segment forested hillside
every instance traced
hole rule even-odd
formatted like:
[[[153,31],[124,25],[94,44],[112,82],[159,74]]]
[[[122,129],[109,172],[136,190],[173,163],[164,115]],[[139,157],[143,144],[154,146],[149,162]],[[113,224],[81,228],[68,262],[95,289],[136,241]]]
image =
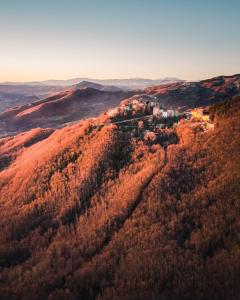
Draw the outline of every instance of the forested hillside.
[[[96,116],[113,106],[118,105],[121,100],[130,96],[133,92],[127,92],[119,90],[115,91],[107,90],[99,90],[89,87],[81,89],[81,86],[74,86],[64,91],[59,92],[45,99],[10,109],[0,114],[0,136],[17,134],[18,133],[29,130],[36,127],[41,127],[45,128],[50,127],[56,128],[61,127],[66,123]]]
[[[0,140],[0,298],[6,300],[16,299],[47,300],[70,299],[102,299],[220,300],[239,300],[240,290],[240,200],[240,96],[210,109],[215,124],[214,130],[203,131],[197,122],[183,121],[175,128],[162,130],[162,139],[142,139],[131,129],[126,130],[115,124],[99,125],[97,120],[86,120],[58,130],[40,129]]]
[[[191,108],[202,106],[211,105],[216,103],[220,103],[233,96],[239,95],[240,91],[240,74],[236,74],[231,76],[219,76],[215,77],[205,80],[193,82],[177,82],[158,86],[154,86],[144,89],[147,94],[158,96],[157,97],[160,104],[166,107],[178,107],[182,109]]]

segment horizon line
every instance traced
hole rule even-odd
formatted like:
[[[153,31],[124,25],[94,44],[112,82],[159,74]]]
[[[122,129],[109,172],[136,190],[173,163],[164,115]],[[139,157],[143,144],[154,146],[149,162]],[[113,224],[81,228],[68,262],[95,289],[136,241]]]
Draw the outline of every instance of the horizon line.
[[[167,80],[167,79],[171,80],[175,80],[189,82],[196,82],[209,79],[212,78],[224,76],[225,77],[230,77],[238,75],[240,75],[240,71],[239,73],[235,73],[230,75],[221,74],[212,76],[206,78],[194,80],[190,79],[182,79],[174,76],[170,76],[155,78],[136,77],[116,78],[118,77],[108,78],[102,78],[80,77],[75,77],[64,79],[55,79],[53,78],[40,80],[20,81],[10,81],[12,80],[1,81],[0,84],[25,84],[23,83],[29,84],[36,83],[40,83],[48,81],[63,81],[78,80],[76,79],[82,80],[86,80],[86,79],[90,81],[93,80],[99,81],[116,80],[120,80],[118,81],[125,80],[149,80],[153,81],[162,80]]]

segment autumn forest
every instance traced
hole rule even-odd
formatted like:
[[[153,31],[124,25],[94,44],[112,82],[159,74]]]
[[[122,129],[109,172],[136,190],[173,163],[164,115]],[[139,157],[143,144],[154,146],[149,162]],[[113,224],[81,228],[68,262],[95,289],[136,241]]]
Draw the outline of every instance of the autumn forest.
[[[122,299],[197,300],[239,300],[240,288],[240,234],[240,204],[239,200],[240,190],[240,97],[210,107],[210,113],[215,125],[214,130],[204,131],[194,122],[180,122],[178,127],[165,130],[160,139],[147,138],[141,140],[134,130],[129,130],[115,124],[97,125],[95,119],[84,120],[57,130],[37,128],[0,141],[0,227],[0,299],[5,300],[29,299],[33,300]]]

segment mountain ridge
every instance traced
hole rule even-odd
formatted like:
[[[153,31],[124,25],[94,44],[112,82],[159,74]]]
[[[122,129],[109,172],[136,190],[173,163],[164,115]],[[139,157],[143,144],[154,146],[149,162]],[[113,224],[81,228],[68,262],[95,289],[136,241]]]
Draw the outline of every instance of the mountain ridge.
[[[76,121],[82,118],[93,117],[103,112],[108,108],[116,105],[123,99],[133,94],[132,93],[120,90],[112,91],[99,90],[89,87],[81,89],[68,89],[51,96],[45,99],[22,106],[8,110],[0,114],[0,132],[15,132],[24,131],[36,127],[57,127],[65,123]]]
[[[3,84],[24,85],[24,84],[31,85],[37,85],[39,84],[45,86],[43,85],[58,86],[70,86],[78,83],[84,81],[91,82],[104,85],[110,85],[117,86],[121,88],[143,88],[147,86],[145,85],[151,85],[163,82],[172,81],[179,81],[180,79],[173,77],[166,77],[162,79],[148,79],[140,78],[118,79],[94,79],[88,78],[82,77],[84,78],[79,78],[63,80],[53,80],[55,79],[50,80],[20,83],[14,82],[6,82],[0,83],[0,85]]]
[[[157,97],[159,102],[164,106],[171,107],[171,106],[187,108],[193,108],[199,106],[211,105],[225,100],[230,97],[240,94],[240,74],[237,74],[229,76],[219,76],[204,80],[195,82],[181,82],[171,83],[164,85],[149,87],[144,90],[146,94],[153,95]]]
[[[149,87],[144,90],[138,90],[130,91],[122,90],[114,86],[107,86],[85,81],[69,87],[62,88],[61,91],[46,98],[28,105],[17,107],[0,114],[0,133],[3,134],[18,132],[30,129],[36,127],[54,127],[63,126],[63,124],[79,120],[82,118],[94,117],[103,112],[118,105],[123,100],[138,94],[144,94],[154,96],[160,105],[166,108],[176,108],[182,111],[195,107],[211,105],[225,100],[240,93],[240,74],[229,76],[221,76],[198,82],[176,82]]]
[[[239,129],[240,97],[236,98],[210,108],[213,114],[215,129],[206,131],[201,123],[193,120],[183,120],[175,127],[158,130],[158,138],[146,138],[145,127],[149,126],[147,121],[136,130],[133,122],[132,127],[102,122],[104,115],[55,130],[37,129],[0,140],[0,155],[6,159],[1,161],[0,182],[0,224],[2,229],[0,237],[0,256],[1,274],[0,291],[2,299],[36,299],[92,299],[193,299],[236,299],[239,294],[239,217],[239,148],[240,134]]]

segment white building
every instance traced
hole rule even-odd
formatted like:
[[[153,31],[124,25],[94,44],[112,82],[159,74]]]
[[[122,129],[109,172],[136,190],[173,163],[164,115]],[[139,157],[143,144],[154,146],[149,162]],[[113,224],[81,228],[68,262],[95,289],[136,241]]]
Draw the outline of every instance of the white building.
[[[167,111],[163,111],[162,117],[165,118],[169,117],[168,116],[168,112]]]
[[[118,114],[118,108],[114,108],[107,111],[108,118],[109,117],[111,118],[114,117]]]
[[[132,104],[138,105],[140,103],[139,100],[135,99],[132,101]]]
[[[149,105],[151,109],[152,108],[156,105],[156,102],[154,101],[150,101]]]
[[[168,109],[167,112],[167,116],[170,117],[174,117],[174,110],[170,109]]]
[[[153,107],[153,115],[158,117],[162,116],[162,109],[157,105]]]

